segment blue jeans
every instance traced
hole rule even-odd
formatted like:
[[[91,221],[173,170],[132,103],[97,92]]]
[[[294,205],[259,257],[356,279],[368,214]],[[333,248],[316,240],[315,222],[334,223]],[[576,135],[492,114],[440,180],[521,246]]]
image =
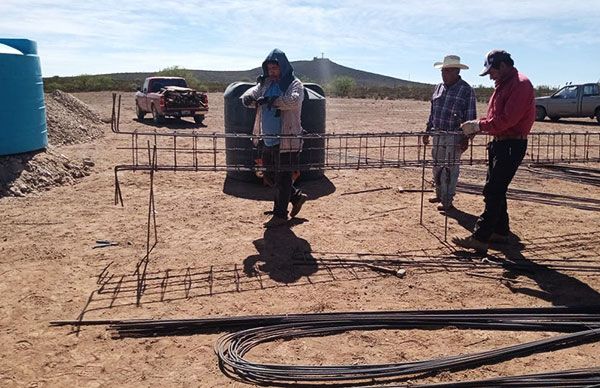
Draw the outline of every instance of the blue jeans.
[[[510,139],[498,141],[494,140],[488,144],[488,169],[486,181],[483,191],[485,206],[483,213],[479,217],[474,228],[473,237],[480,241],[487,242],[493,233],[497,233],[503,235],[508,235],[510,231],[506,195],[508,187],[512,180],[525,155],[527,147],[527,140],[523,139]]]
[[[456,188],[458,180],[460,168],[459,164],[461,155],[460,142],[462,138],[462,134],[440,134],[442,135],[432,137],[433,178],[435,183],[436,197],[440,199],[441,203],[447,206],[451,204],[456,193]]]

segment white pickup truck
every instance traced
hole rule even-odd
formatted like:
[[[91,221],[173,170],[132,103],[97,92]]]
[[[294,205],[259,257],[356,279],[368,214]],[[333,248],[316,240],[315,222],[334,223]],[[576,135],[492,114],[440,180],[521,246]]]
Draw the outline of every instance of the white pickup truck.
[[[536,121],[543,121],[547,115],[552,121],[557,121],[561,118],[566,117],[586,117],[595,118],[600,124],[600,84],[596,83],[589,83],[578,85],[568,85],[560,89],[551,96],[539,97],[535,99],[536,111]]]

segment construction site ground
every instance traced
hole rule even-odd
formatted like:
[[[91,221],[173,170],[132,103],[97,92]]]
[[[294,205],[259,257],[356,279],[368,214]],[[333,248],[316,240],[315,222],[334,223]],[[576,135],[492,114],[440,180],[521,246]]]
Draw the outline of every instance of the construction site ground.
[[[244,386],[221,373],[212,347],[219,334],[141,339],[112,339],[105,326],[86,326],[76,333],[71,326],[51,327],[50,320],[217,317],[322,312],[600,305],[600,187],[536,173],[524,162],[511,187],[534,193],[511,198],[508,203],[513,237],[509,245],[492,245],[490,261],[469,255],[450,244],[450,236],[467,236],[483,208],[483,196],[459,192],[454,203],[457,209],[448,219],[448,235],[445,239],[445,216],[425,201],[422,226],[419,221],[421,200],[420,192],[402,192],[397,189],[421,189],[421,169],[401,169],[327,171],[324,179],[300,183],[310,198],[291,227],[262,228],[272,207],[270,188],[226,179],[223,172],[159,172],[154,176],[158,240],[147,269],[149,276],[140,307],[136,306],[135,266],[146,253],[149,184],[148,173],[125,173],[120,176],[124,207],[114,205],[114,166],[129,161],[129,137],[112,133],[107,122],[96,123],[106,134],[83,143],[54,146],[53,150],[72,161],[88,160],[89,174],[42,191],[0,198],[0,387],[82,386],[194,386],[211,387]],[[328,337],[294,339],[261,345],[247,356],[253,361],[293,364],[351,364],[392,363],[482,351],[555,335],[547,332],[504,332],[448,328],[437,330],[411,330],[355,331]],[[327,133],[423,131],[428,114],[429,102],[392,100],[327,99]],[[600,344],[594,343],[547,353],[542,353],[457,372],[444,372],[417,380],[432,383],[600,366]],[[222,93],[212,93],[204,127],[168,119],[166,125],[210,133],[224,131]],[[533,131],[599,131],[600,126],[590,119],[535,123]],[[120,130],[155,129],[149,117],[140,123],[135,118],[133,94],[124,93]],[[111,92],[74,94],[102,117],[110,116],[112,104]],[[375,271],[359,262],[381,258],[403,262],[393,268],[407,270],[403,278]],[[470,166],[462,168],[461,182],[484,184],[485,166]],[[526,263],[528,270],[508,270],[495,260]],[[108,240],[119,245],[95,248],[96,240]],[[210,285],[205,274],[216,273]]]

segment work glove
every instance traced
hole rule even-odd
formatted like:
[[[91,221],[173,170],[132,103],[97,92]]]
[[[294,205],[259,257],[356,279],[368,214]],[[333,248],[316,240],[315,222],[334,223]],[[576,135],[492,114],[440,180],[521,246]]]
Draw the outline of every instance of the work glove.
[[[254,97],[251,95],[246,95],[243,97],[243,101],[242,101],[244,105],[248,106],[255,102],[256,101]]]
[[[256,102],[258,105],[262,105],[267,104],[269,107],[270,108],[276,99],[278,97],[264,97],[264,96],[257,99]]]
[[[429,143],[429,135],[424,135],[423,134],[422,139],[424,145],[428,145]]]
[[[480,131],[480,129],[479,120],[470,120],[461,124],[461,130],[462,128],[464,134],[468,136],[471,135],[475,134]]]
[[[267,98],[263,96],[261,97],[259,97],[256,101],[257,105],[262,105],[268,103],[268,98]]]

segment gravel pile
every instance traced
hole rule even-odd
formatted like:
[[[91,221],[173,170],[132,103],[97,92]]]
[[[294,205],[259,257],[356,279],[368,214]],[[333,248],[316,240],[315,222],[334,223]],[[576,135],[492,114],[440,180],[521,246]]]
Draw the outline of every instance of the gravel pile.
[[[15,196],[19,197],[36,192],[67,184],[72,184],[91,173],[91,168],[95,165],[92,160],[73,161],[59,152],[56,146],[90,142],[104,135],[104,126],[102,118],[86,104],[70,94],[58,91],[45,95],[49,147],[45,150],[0,157],[0,198],[7,196]]]
[[[54,145],[73,144],[89,142],[104,135],[103,122],[100,116],[85,103],[68,93],[58,90],[54,92],[46,95],[46,110],[49,144]]]
[[[0,157],[0,197],[11,196],[21,197],[31,193],[49,189],[56,186],[75,183],[77,179],[85,177],[91,173],[91,169],[94,165],[93,161],[86,159],[80,162],[74,162],[51,147],[44,151],[32,152],[9,156]]]

